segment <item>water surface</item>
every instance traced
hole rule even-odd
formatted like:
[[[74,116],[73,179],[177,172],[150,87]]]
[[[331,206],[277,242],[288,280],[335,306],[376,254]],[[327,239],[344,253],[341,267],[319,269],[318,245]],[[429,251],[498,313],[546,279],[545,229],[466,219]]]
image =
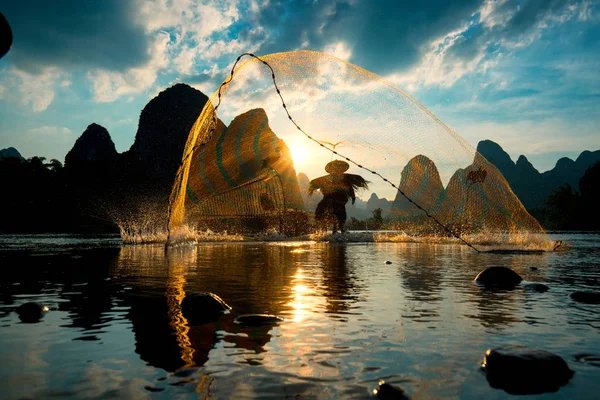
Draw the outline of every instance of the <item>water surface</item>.
[[[583,361],[581,354],[600,355],[600,306],[574,303],[568,295],[575,290],[600,290],[600,234],[557,234],[551,237],[569,242],[571,250],[557,253],[503,254],[476,253],[465,246],[404,243],[336,244],[305,242],[203,244],[166,251],[162,246],[124,246],[113,236],[76,237],[64,235],[0,236],[0,264],[3,270],[0,301],[0,393],[2,398],[253,398],[367,398],[379,379],[401,386],[413,398],[508,398],[504,391],[491,388],[479,368],[486,349],[506,344],[517,344],[544,349],[562,356],[576,373],[572,381],[557,392],[529,398],[592,399],[600,392],[600,364]],[[213,323],[193,325],[180,313],[179,304],[187,293],[213,291],[233,307],[233,313]],[[472,282],[477,272],[492,264],[511,267],[528,281],[545,283],[551,289],[545,293],[529,292],[523,286],[511,291],[488,291]],[[286,318],[279,326],[252,328],[235,324],[234,316],[249,313],[271,313]],[[22,323],[13,309],[27,301],[43,302],[53,309],[38,323]]]

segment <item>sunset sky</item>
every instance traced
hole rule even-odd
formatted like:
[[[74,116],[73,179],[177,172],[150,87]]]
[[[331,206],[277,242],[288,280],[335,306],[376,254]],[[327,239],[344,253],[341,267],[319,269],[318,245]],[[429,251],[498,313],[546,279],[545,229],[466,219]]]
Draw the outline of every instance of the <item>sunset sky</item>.
[[[560,156],[576,157],[582,150],[600,150],[600,2],[593,0],[487,0],[379,1],[353,0],[339,1],[253,0],[247,1],[127,0],[79,1],[0,0],[0,9],[13,28],[14,47],[0,61],[0,148],[15,147],[26,157],[37,155],[61,160],[90,122],[95,122],[107,128],[120,152],[127,150],[133,143],[140,111],[148,101],[169,86],[182,81],[210,94],[215,91],[240,53],[248,51],[258,55],[300,49],[326,51],[384,77],[408,92],[474,146],[482,139],[496,140],[515,160],[522,153],[542,172],[552,168]]]

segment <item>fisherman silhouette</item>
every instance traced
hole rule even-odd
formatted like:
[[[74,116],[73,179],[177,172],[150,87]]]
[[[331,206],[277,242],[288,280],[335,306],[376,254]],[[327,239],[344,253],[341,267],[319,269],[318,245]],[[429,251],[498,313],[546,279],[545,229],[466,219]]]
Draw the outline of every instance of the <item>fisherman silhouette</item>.
[[[315,215],[316,222],[319,227],[326,230],[328,224],[333,224],[332,232],[335,234],[339,228],[342,233],[345,232],[346,211],[345,206],[350,197],[355,204],[355,190],[360,189],[368,189],[368,181],[358,175],[343,173],[349,169],[349,164],[340,160],[336,160],[329,162],[325,167],[325,171],[329,174],[312,180],[309,185],[308,194],[312,195],[315,190],[319,189],[324,197],[319,203],[316,208]]]

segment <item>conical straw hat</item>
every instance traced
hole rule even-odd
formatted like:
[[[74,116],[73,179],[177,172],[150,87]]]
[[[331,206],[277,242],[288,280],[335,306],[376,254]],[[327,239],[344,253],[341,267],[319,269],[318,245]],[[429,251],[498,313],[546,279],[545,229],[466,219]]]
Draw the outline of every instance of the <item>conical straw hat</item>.
[[[325,168],[326,172],[330,173],[337,172],[343,173],[349,169],[349,165],[347,162],[340,160],[335,160],[330,162],[325,166]]]

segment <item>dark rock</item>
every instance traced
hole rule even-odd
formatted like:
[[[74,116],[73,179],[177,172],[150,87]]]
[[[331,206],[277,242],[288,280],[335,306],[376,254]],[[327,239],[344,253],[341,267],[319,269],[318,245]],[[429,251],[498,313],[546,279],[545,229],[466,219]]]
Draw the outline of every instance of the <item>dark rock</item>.
[[[35,323],[40,321],[49,309],[48,307],[39,303],[33,302],[29,302],[21,305],[15,310],[17,313],[21,321],[27,323]]]
[[[386,265],[387,263],[388,265],[393,263],[390,261],[386,261]]]
[[[373,390],[373,395],[379,399],[390,400],[401,400],[408,399],[408,395],[407,397],[404,392],[401,388],[385,383],[382,379],[381,381],[380,379],[378,387]]]
[[[582,354],[578,354],[575,356],[575,360],[579,362],[595,366],[596,367],[600,367],[600,356],[598,355],[584,353]]]
[[[524,285],[524,287],[528,290],[542,293],[548,291],[549,289],[549,287],[547,285],[539,283],[529,283]]]
[[[151,392],[159,392],[164,391],[164,388],[159,388],[148,386],[143,387],[148,391]]]
[[[585,292],[579,291],[581,292],[575,292],[570,295],[570,296],[573,300],[581,303],[592,304],[600,304],[600,293],[596,292]]]
[[[506,346],[487,350],[482,365],[488,381],[491,387],[503,390],[510,394],[537,394],[556,391],[570,380],[574,373],[560,356],[543,350],[531,349],[521,346]]]
[[[285,320],[282,318],[274,315],[262,314],[249,314],[245,315],[238,316],[235,320],[235,322],[241,324],[248,326],[260,326],[277,324],[282,322]]]
[[[504,288],[511,288],[519,284],[523,279],[514,271],[509,268],[501,266],[494,266],[486,269],[478,274],[475,279],[476,282],[487,287]]]
[[[212,293],[205,292],[203,293],[193,293],[186,296],[181,304],[181,308],[184,315],[191,323],[202,323],[215,321],[222,315],[230,311],[231,307],[224,302],[220,297]]]

